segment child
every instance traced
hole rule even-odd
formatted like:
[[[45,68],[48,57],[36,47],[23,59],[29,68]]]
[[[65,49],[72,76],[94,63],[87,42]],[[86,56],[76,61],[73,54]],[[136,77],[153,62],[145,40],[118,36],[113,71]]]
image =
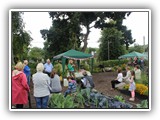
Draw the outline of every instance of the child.
[[[131,98],[128,100],[133,101],[135,100],[135,92],[136,86],[134,81],[135,79],[135,72],[133,71],[131,71],[131,76],[129,81],[130,81],[129,91],[131,91]]]
[[[73,77],[68,77],[67,79],[69,83],[68,85],[68,89],[65,91],[64,96],[65,97],[69,94],[75,92],[76,92],[76,81],[71,78]]]
[[[74,67],[76,66],[73,64],[73,60],[69,60],[68,67],[68,69],[71,77],[72,75],[75,79],[75,72],[74,74],[75,70]]]

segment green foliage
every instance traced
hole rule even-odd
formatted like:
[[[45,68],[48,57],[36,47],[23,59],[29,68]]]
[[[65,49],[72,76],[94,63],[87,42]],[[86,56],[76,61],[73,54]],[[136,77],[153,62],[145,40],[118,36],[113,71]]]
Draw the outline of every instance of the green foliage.
[[[123,60],[113,60],[101,61],[98,63],[97,64],[98,67],[98,64],[104,65],[106,67],[110,67],[119,66],[125,64],[129,63],[127,62],[129,61],[125,59]]]
[[[44,29],[40,31],[42,35],[42,37],[46,40],[44,45],[45,47],[44,48],[46,52],[45,56],[56,55],[66,51],[70,49],[76,49],[84,52],[86,50],[88,43],[88,37],[90,33],[91,30],[90,29],[94,27],[94,28],[98,28],[102,29],[107,27],[116,26],[122,26],[122,22],[124,18],[125,20],[126,15],[129,16],[130,12],[49,12],[49,14],[53,21],[52,23],[52,27],[48,30],[46,30]],[[111,24],[105,21],[108,19],[108,18],[113,20],[112,24]],[[86,33],[82,32],[82,29],[86,28]],[[83,44],[82,48],[80,48],[82,41],[83,43]],[[63,43],[68,43],[66,44]]]
[[[121,96],[116,95],[114,98],[119,101],[123,103],[125,103],[125,101],[123,97]]]
[[[89,64],[85,62],[85,63],[80,64],[83,66],[83,69],[87,70],[88,72],[90,67]]]
[[[135,51],[141,53],[145,52],[145,50],[144,46],[136,44],[132,47],[129,47],[128,53],[129,51],[129,53]]]
[[[102,34],[102,36],[99,41],[100,43],[99,48],[99,52],[98,59],[103,61],[106,60],[113,59],[117,59],[119,56],[124,54],[125,53],[125,49],[124,48],[121,44],[120,42],[122,38],[123,40],[123,34],[120,30],[119,32],[116,28],[107,28],[103,30],[101,34]]]
[[[65,98],[63,94],[53,94],[50,99],[49,102],[49,108],[74,108],[78,105],[74,103],[73,98],[73,97],[69,95],[68,94]]]
[[[136,105],[138,109],[139,108],[148,108],[148,101],[147,100],[143,100],[142,102],[141,100],[141,103]]]
[[[58,63],[54,65],[54,68],[59,76],[62,76],[62,72],[63,72],[62,68],[62,64]]]
[[[20,12],[13,12],[11,13],[12,19],[11,17],[12,33],[12,62],[14,63],[18,63],[16,62],[21,61],[28,58],[27,55],[28,55],[30,42],[32,41],[32,39],[29,33],[30,32],[25,31],[24,29],[24,25],[22,17],[22,14],[24,13]]]
[[[36,47],[31,48],[31,51],[29,52],[29,56],[30,60],[37,61],[35,62],[39,61],[43,61],[41,60],[44,59],[44,50],[40,48]]]
[[[36,67],[38,63],[34,62],[36,63],[29,63],[28,66],[29,66],[31,71],[30,70],[31,74],[37,73],[36,72]]]
[[[149,83],[149,80],[147,74],[144,72],[142,72],[141,75],[141,80],[140,80],[142,84],[146,85],[147,87]]]
[[[76,95],[74,97],[74,101],[77,105],[78,108],[84,108],[84,105],[85,99],[82,94],[79,87],[77,87]]]

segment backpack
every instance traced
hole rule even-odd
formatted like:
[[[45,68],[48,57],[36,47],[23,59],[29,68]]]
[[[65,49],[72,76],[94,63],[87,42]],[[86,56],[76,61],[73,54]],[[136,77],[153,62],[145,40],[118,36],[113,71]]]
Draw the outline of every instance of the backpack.
[[[93,80],[91,76],[86,76],[83,78],[86,78],[89,82],[91,86],[91,88],[94,88],[95,86]]]

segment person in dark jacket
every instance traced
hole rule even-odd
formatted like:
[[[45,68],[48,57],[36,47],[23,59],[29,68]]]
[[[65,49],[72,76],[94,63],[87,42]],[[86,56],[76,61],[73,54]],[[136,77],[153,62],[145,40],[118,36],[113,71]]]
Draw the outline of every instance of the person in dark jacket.
[[[83,88],[91,88],[91,89],[95,87],[92,76],[88,76],[86,71],[84,71],[83,73],[83,77],[84,76],[82,80],[81,80],[83,84]]]

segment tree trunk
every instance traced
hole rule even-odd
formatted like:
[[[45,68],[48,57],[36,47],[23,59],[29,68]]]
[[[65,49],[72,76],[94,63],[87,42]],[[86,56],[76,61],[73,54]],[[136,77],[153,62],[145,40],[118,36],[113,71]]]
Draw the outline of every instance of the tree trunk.
[[[85,35],[84,34],[84,39],[83,40],[84,46],[82,48],[82,52],[85,52],[86,48],[87,48],[88,42],[87,42],[90,31],[89,29],[89,25],[86,27],[87,31]]]

